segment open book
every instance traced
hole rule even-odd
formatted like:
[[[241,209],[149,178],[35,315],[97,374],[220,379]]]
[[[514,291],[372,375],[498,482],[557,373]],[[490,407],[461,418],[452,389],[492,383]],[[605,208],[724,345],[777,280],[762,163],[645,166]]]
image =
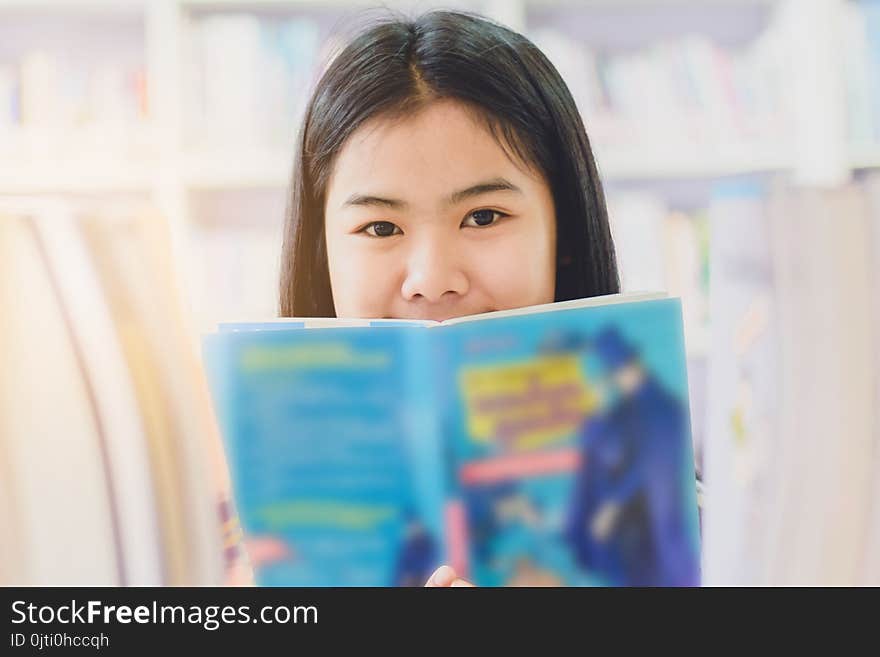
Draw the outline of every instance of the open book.
[[[285,555],[256,569],[259,585],[422,585],[435,566],[445,562],[478,585],[699,585],[699,535],[680,302],[662,295],[614,295],[433,322],[386,320],[299,319],[224,324],[202,341],[206,365],[231,469],[234,497],[245,533],[253,538],[273,537],[284,542]]]

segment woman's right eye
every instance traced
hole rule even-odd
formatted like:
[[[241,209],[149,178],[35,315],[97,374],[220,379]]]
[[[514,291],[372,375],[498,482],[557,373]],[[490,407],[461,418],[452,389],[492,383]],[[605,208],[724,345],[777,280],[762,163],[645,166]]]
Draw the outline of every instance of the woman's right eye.
[[[385,221],[379,221],[368,224],[360,230],[373,237],[389,237],[396,234],[402,234],[402,231],[393,223]]]

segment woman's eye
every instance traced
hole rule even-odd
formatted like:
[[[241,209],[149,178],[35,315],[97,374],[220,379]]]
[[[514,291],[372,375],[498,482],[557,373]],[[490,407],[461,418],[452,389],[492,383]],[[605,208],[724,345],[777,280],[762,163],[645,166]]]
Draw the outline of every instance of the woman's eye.
[[[362,229],[362,231],[373,237],[389,237],[402,232],[395,224],[385,221],[377,221],[369,224]]]
[[[494,224],[502,217],[507,216],[500,212],[493,210],[483,209],[474,211],[467,215],[462,225],[464,226],[477,227],[486,227]]]

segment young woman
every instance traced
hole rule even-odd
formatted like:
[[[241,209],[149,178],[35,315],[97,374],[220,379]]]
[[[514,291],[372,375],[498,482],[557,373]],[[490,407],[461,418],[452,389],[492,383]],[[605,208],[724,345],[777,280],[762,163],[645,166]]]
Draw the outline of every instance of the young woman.
[[[549,60],[527,38],[478,16],[434,11],[414,20],[388,20],[364,30],[335,58],[321,78],[308,105],[297,148],[283,247],[280,299],[281,316],[444,319],[464,315],[619,292],[619,282],[602,187],[584,125],[567,86]],[[429,585],[463,584],[447,566],[430,578]]]

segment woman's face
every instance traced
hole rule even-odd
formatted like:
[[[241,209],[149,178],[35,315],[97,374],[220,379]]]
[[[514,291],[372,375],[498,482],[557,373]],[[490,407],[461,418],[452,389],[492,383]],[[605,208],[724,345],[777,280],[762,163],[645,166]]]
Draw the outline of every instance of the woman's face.
[[[555,290],[556,219],[552,195],[544,177],[511,160],[491,134],[458,103],[438,100],[415,115],[402,120],[377,119],[361,127],[347,140],[338,156],[328,186],[325,209],[325,228],[331,285],[337,317],[392,318],[442,320],[453,317],[553,302]]]

